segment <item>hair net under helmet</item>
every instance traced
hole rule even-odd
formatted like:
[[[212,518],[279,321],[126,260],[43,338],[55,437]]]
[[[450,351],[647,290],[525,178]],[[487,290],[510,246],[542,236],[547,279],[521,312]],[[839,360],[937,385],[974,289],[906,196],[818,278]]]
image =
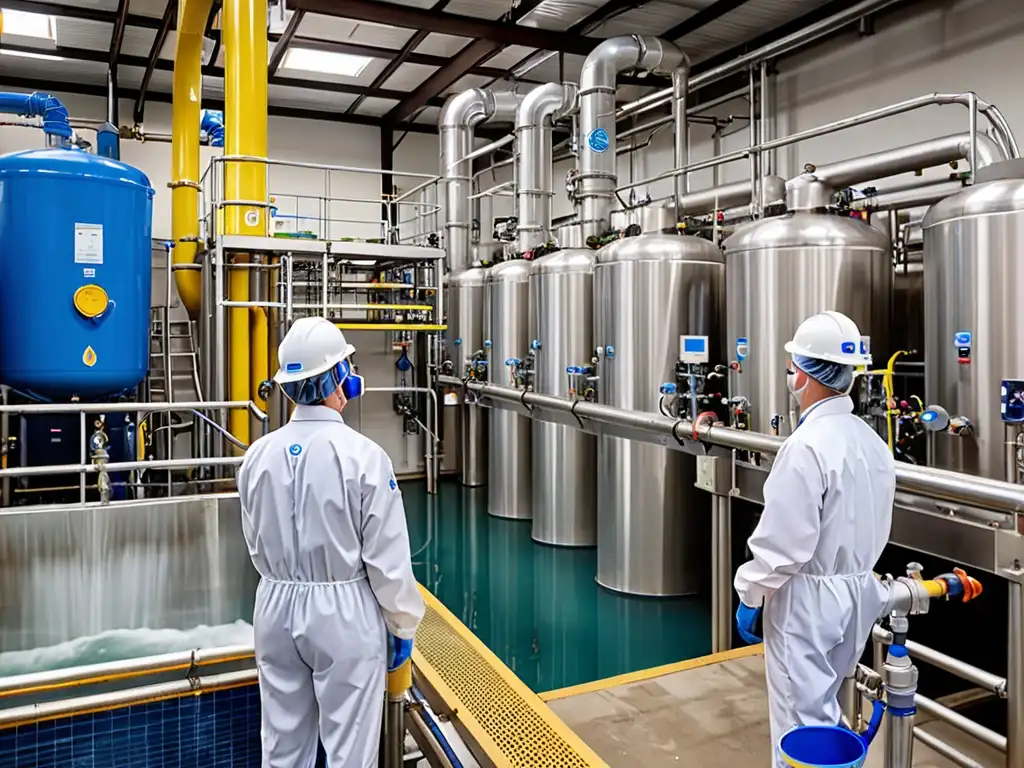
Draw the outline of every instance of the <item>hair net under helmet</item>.
[[[853,366],[796,355],[792,355],[793,364],[811,378],[817,381],[827,388],[843,393],[849,389],[853,381]]]

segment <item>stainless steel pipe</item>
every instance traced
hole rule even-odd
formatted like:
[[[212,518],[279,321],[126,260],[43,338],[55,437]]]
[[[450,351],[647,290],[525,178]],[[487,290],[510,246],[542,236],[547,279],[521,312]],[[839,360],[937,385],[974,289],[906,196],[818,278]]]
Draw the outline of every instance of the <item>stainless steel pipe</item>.
[[[953,710],[917,692],[915,696],[915,702],[918,710],[931,716],[940,721],[944,722],[976,739],[986,745],[1005,753],[1007,749],[1007,738],[983,726]]]
[[[983,764],[964,754],[939,738],[917,726],[913,730],[914,738],[929,748],[962,768],[987,768]]]
[[[580,77],[579,100],[580,113],[579,120],[581,144],[578,161],[581,211],[580,216],[584,237],[602,234],[610,228],[617,179],[616,162],[616,115],[615,108],[616,74],[632,70],[673,75],[673,87],[670,91],[676,123],[675,151],[680,152],[680,130],[683,137],[681,150],[685,156],[685,95],[688,90],[689,61],[679,48],[672,43],[652,37],[640,36],[623,36],[608,39],[599,44],[586,58]],[[675,160],[681,163],[685,158],[676,156]]]
[[[466,158],[472,153],[474,129],[479,124],[489,121],[512,122],[521,97],[511,92],[497,92],[486,89],[469,89],[449,98],[441,110],[439,125],[441,149],[441,175],[446,197],[444,234],[450,272],[470,267],[471,261],[471,231],[470,196],[472,192],[472,161]]]
[[[733,579],[731,549],[731,499],[728,495],[712,495],[712,548],[714,564],[712,578],[712,653],[718,653],[732,648],[732,611]]]
[[[888,192],[883,190],[876,194],[852,201],[849,208],[858,211],[881,212],[929,206],[962,190],[964,186],[961,181],[947,181],[937,184],[930,184],[914,188]]]
[[[517,110],[515,131],[518,153],[518,247],[520,252],[526,252],[550,239],[550,227],[552,216],[553,181],[552,144],[552,122],[575,106],[576,88],[571,84],[548,83],[535,88],[525,97]]]
[[[1008,627],[1009,634],[1007,678],[1007,764],[1008,768],[1015,768],[1024,764],[1024,603],[1024,589],[1019,581],[1010,581],[1009,586]],[[1014,563],[1018,571],[1012,575],[1019,577],[1020,563]]]
[[[551,411],[573,414],[581,419],[629,428],[674,440],[693,440],[694,425],[686,419],[676,420],[657,414],[624,410],[589,402],[575,402],[551,396],[471,381],[464,386],[482,396],[514,404],[529,405]],[[965,503],[996,511],[1013,513],[1024,511],[1024,488],[1001,481],[963,475],[958,473],[906,464],[896,464],[897,488],[926,496]],[[778,453],[783,438],[724,427],[701,427],[696,432],[699,441],[727,448],[770,454]],[[454,377],[439,377],[440,383],[452,386],[463,386],[464,382]],[[1022,729],[1024,731],[1024,711],[1021,711]]]

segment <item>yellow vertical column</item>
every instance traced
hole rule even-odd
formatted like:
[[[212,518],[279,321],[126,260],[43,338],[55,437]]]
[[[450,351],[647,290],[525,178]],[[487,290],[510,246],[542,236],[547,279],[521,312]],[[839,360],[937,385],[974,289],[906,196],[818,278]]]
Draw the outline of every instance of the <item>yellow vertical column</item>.
[[[172,255],[173,264],[193,264],[197,252],[199,228],[199,198],[200,156],[199,151],[203,40],[205,27],[213,0],[179,0],[177,22],[172,108],[172,178],[171,182],[172,220],[172,236],[176,245]],[[174,275],[179,297],[191,317],[196,318],[201,302],[201,272],[194,270],[177,270]]]
[[[268,51],[266,28],[267,0],[225,0],[222,13],[222,31],[225,49],[225,155],[243,155],[263,158],[267,157]],[[265,335],[260,349],[250,344],[249,311],[244,308],[232,308],[229,314],[230,354],[228,385],[230,400],[250,400],[250,358],[255,354],[267,359]],[[234,161],[226,164],[225,199],[262,203],[268,199],[266,186],[267,170],[263,163]],[[242,204],[228,207],[225,212],[225,235],[267,235],[266,207]],[[229,270],[228,290],[232,301],[247,301],[249,293],[248,269]],[[249,417],[245,411],[232,411],[230,425],[231,433],[244,442],[249,442]],[[235,263],[248,263],[247,255],[241,254],[235,256]]]

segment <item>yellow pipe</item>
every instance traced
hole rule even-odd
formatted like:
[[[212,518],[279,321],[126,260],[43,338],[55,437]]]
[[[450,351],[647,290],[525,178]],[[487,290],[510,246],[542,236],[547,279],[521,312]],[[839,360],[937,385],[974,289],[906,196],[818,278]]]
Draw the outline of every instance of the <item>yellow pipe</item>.
[[[250,400],[250,337],[249,314],[245,307],[233,307],[228,310],[229,343],[228,400]],[[248,269],[228,269],[228,288],[230,301],[248,301],[249,287]],[[248,411],[241,409],[231,409],[229,413],[229,428],[232,435],[245,444],[249,444],[250,418]],[[240,254],[235,257],[235,263],[247,261],[247,256]]]
[[[266,30],[267,0],[225,0],[222,13],[222,30],[225,52],[225,154],[267,157],[268,85],[267,81],[268,49]],[[248,314],[243,307],[230,310],[229,324],[231,343],[228,377],[230,398],[250,399],[252,385],[259,382],[251,382],[250,359],[261,355],[266,361],[266,337],[264,332],[261,353],[252,343],[260,343],[257,338],[250,338]],[[224,192],[226,201],[245,201],[260,203],[267,201],[267,166],[263,163],[226,162]],[[230,204],[225,207],[224,226],[226,235],[267,236],[266,207],[252,204]],[[234,301],[248,301],[249,283],[247,270],[238,269],[229,272],[229,298]],[[233,435],[243,442],[249,443],[249,415],[243,411],[231,411],[229,426]],[[238,254],[236,263],[247,261],[245,254]]]
[[[268,331],[268,319],[266,310],[261,307],[252,307],[251,312],[251,342],[252,354],[250,360],[250,378],[251,392],[250,399],[262,410],[266,411],[266,403],[259,393],[260,384],[269,378],[268,352],[269,346]]]
[[[213,0],[179,0],[177,24],[172,107],[172,237],[175,244],[172,257],[173,264],[194,264],[198,245],[199,206],[198,189],[200,170],[199,142],[202,81],[202,60],[204,31]],[[174,273],[179,297],[192,318],[198,316],[201,300],[201,274],[195,270],[179,270]]]

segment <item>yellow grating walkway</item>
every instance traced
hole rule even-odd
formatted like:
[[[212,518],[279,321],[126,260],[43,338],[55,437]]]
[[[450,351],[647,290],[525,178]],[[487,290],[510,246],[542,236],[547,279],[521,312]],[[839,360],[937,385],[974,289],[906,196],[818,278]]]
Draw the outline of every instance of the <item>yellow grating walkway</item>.
[[[426,614],[417,634],[414,658],[415,668],[437,692],[495,765],[522,768],[607,768],[605,763],[449,611],[421,585],[420,590],[427,604]]]

